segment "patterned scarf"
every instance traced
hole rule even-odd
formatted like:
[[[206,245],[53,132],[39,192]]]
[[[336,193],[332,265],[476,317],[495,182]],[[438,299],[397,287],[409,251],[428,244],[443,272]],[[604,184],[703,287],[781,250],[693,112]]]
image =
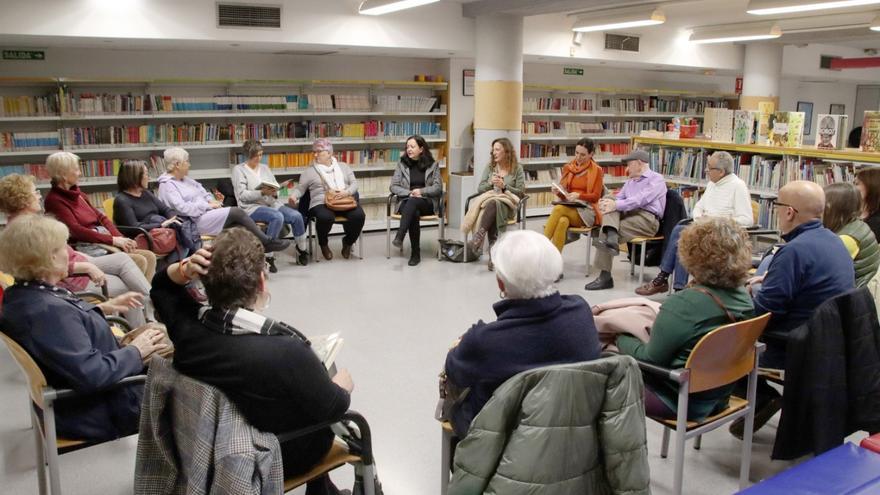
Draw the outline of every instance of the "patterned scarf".
[[[199,310],[199,320],[208,328],[218,333],[229,335],[248,335],[252,334],[276,336],[280,335],[293,336],[298,338],[308,345],[312,345],[304,334],[288,324],[265,317],[255,312],[241,308],[230,310],[226,310],[204,306]]]

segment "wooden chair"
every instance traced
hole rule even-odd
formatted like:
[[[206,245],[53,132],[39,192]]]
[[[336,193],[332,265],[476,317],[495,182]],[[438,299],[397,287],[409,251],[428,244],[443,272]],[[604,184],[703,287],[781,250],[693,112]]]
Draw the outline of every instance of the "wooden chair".
[[[670,430],[675,430],[675,460],[673,493],[680,494],[682,490],[685,442],[688,438],[696,437],[694,448],[700,449],[701,435],[745,416],[745,426],[741,456],[739,486],[741,490],[747,486],[750,466],[758,370],[757,362],[766,345],[757,341],[770,318],[770,313],[758,317],[718,327],[701,338],[692,351],[684,368],[672,370],[644,362],[638,362],[642,370],[677,383],[679,388],[676,420],[654,417],[649,418],[665,426],[661,449],[661,457],[667,458]],[[689,394],[713,389],[733,383],[748,374],[748,390],[746,399],[731,396],[729,406],[723,411],[697,422],[687,420]]]
[[[309,244],[309,253],[312,262],[319,262],[318,258],[315,253],[317,242],[316,234],[313,233],[312,225],[316,222],[316,218],[313,216],[309,216],[308,223],[308,231],[307,235]],[[362,260],[364,256],[363,251],[363,242],[362,237],[363,233],[360,235],[355,243],[358,248],[358,258]],[[335,216],[334,223],[345,223],[347,219],[341,216]]]
[[[508,226],[519,224],[520,230],[526,230],[526,214],[527,202],[530,196],[526,194],[521,199],[516,211],[515,217],[507,222]],[[482,194],[481,192],[477,192],[466,198],[464,214],[467,215],[471,200]],[[465,231],[464,240],[464,247],[465,251],[464,258],[468,259],[468,247],[469,249],[468,241],[469,233]]]
[[[106,216],[114,223],[119,231],[124,235],[132,239],[136,238],[138,235],[143,234],[147,243],[147,249],[154,252],[153,247],[153,239],[149,232],[145,229],[139,227],[118,225],[113,218],[113,212],[114,198],[108,198],[103,201],[102,206]],[[162,255],[156,254],[157,259],[163,258],[167,255]]]
[[[391,253],[391,220],[395,220],[400,221],[401,217],[399,213],[394,212],[394,206],[397,201],[397,195],[391,193],[387,199],[386,212],[386,259],[390,259]],[[423,215],[419,217],[420,222],[431,221],[437,221],[439,230],[438,234],[440,239],[444,239],[445,229],[445,217],[444,210],[445,196],[441,195],[441,199],[439,205],[439,210],[438,214],[427,215]],[[437,258],[440,259],[441,255],[438,244]],[[403,247],[401,246],[400,251],[403,252]]]
[[[41,369],[25,349],[1,331],[0,338],[5,344],[9,352],[25,376],[28,384],[31,406],[31,422],[35,437],[36,459],[39,493],[43,495],[47,494],[46,471],[47,464],[50,494],[57,495],[61,493],[58,456],[62,454],[101,443],[88,440],[63,438],[56,436],[54,406],[55,401],[85,395],[70,389],[55,389],[49,386]],[[113,387],[144,382],[147,377],[140,375],[126,378],[116,383]]]

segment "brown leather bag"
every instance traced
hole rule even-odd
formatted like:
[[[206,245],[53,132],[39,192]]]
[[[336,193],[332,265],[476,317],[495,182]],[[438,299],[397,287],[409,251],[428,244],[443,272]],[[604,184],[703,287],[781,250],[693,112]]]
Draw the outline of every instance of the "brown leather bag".
[[[327,183],[320,171],[315,167],[314,167],[324,187],[325,199],[325,206],[332,211],[339,211],[341,212],[353,210],[359,205],[353,195],[345,194],[332,190]]]
[[[167,333],[167,328],[161,323],[152,322],[138,327],[127,333],[119,339],[120,346],[125,346],[130,344],[132,340],[148,329],[153,328],[157,329],[163,332],[164,336],[161,342],[167,346],[165,349],[153,353],[143,359],[144,364],[148,364],[154,355],[157,355],[164,358],[169,358],[173,356],[174,352],[174,346]]]

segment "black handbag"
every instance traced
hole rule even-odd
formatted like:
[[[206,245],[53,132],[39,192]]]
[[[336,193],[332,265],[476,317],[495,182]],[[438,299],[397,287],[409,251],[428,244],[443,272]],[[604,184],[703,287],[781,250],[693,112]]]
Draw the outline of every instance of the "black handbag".
[[[465,257],[465,246],[463,242],[449,239],[439,239],[441,259],[448,261],[460,263],[477,261],[481,254],[471,250],[467,250],[467,257]]]

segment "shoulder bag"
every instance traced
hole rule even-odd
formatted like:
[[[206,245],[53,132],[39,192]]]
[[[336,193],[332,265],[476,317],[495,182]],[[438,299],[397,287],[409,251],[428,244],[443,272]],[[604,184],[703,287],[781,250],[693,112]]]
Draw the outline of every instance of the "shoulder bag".
[[[316,166],[313,166],[323,185],[325,196],[325,206],[332,211],[341,211],[339,212],[349,211],[356,208],[359,205],[353,195],[347,195],[331,190],[323,176]]]

